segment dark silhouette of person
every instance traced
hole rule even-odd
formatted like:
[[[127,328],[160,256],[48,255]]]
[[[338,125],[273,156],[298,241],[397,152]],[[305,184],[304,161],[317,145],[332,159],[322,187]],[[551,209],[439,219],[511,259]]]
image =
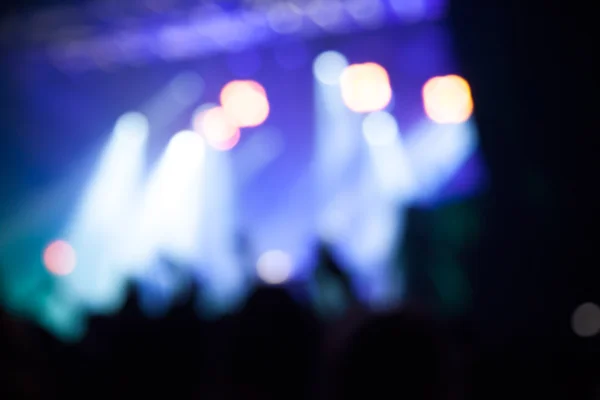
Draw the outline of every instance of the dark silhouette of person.
[[[247,303],[238,316],[233,327],[231,346],[228,358],[229,364],[225,369],[227,387],[226,399],[305,399],[314,398],[312,395],[319,339],[318,325],[312,315],[291,297],[283,287],[259,287],[250,297]]]
[[[339,400],[343,399],[366,398],[378,399],[389,398],[404,398],[413,400],[444,399],[448,394],[447,377],[447,348],[435,322],[413,311],[402,310],[391,313],[371,316],[359,327],[349,340],[345,351],[338,361],[334,376],[333,397]]]

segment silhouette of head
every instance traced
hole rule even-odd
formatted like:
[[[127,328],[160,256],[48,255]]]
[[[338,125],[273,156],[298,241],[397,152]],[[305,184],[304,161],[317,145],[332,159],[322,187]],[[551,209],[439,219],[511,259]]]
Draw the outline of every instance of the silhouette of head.
[[[424,318],[405,311],[384,315],[373,316],[360,326],[349,341],[346,351],[341,358],[336,383],[336,399],[362,398],[378,398],[435,399],[443,398],[444,391],[445,349],[436,333],[434,323]]]
[[[316,337],[315,326],[309,314],[289,296],[285,289],[276,287],[264,287],[257,290],[250,298],[239,318],[232,346],[230,377],[235,398],[285,399],[294,399],[307,398],[307,392],[316,351]]]

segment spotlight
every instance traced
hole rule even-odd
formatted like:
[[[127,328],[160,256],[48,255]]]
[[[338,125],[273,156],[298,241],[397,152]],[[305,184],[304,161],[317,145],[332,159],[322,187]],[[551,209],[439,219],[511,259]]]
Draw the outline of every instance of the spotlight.
[[[354,64],[346,68],[342,74],[341,79],[342,98],[347,107],[356,112],[361,113],[378,111],[384,109],[390,102],[392,98],[392,91],[388,74],[385,68],[375,63],[366,63],[364,64]]]
[[[348,61],[341,53],[333,51],[326,51],[318,56],[315,60],[313,66],[313,72],[317,80],[323,84],[328,85],[335,85],[339,84],[340,78],[344,70],[348,65]]]
[[[363,134],[368,144],[372,146],[383,146],[392,144],[397,138],[399,131],[397,123],[394,117],[386,111],[380,111],[369,114],[363,121]]]
[[[209,145],[215,149],[224,151],[232,149],[240,141],[240,130],[225,111],[222,107],[217,106],[208,109],[197,114],[194,120],[194,125],[196,132],[201,133],[204,137]]]
[[[238,127],[255,127],[261,125],[268,117],[270,110],[269,104],[265,90],[262,85],[254,81],[241,81],[233,81],[224,86],[220,94],[221,106],[231,121]]]
[[[431,120],[441,124],[452,124],[465,122],[469,119],[473,111],[473,103],[470,86],[464,78],[456,75],[448,75],[434,77],[428,80],[423,87],[422,93],[425,112]]]

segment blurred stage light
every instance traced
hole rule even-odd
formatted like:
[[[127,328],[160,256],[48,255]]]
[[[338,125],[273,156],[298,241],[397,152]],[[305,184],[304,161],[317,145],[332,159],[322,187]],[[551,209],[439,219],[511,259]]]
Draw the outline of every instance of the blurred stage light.
[[[377,111],[384,109],[390,102],[392,98],[392,91],[388,74],[386,70],[381,66],[375,63],[365,63],[363,64],[354,64],[346,68],[343,72],[340,80],[341,84],[342,98],[347,107],[353,111],[361,113]]]
[[[382,2],[373,0],[347,0],[344,4],[349,14],[362,26],[373,28],[380,25],[383,23],[385,11],[384,5]]]
[[[348,65],[348,61],[342,54],[334,51],[327,51],[320,54],[315,60],[313,66],[313,72],[318,81],[326,85],[335,85],[339,84],[341,76],[344,70]]]
[[[256,267],[259,278],[269,284],[281,284],[288,280],[292,273],[293,263],[290,255],[280,250],[272,250],[264,253],[259,257]]]
[[[205,143],[201,135],[193,131],[180,131],[172,137],[163,155],[148,182],[141,210],[135,249],[132,262],[143,268],[161,251],[183,260],[193,257],[199,245],[198,241],[200,212],[202,205],[205,157]]]
[[[264,88],[258,82],[247,80],[243,81],[233,81],[224,86],[220,94],[221,105],[231,121],[238,127],[255,127],[261,125],[267,118],[269,114],[270,108],[266,92]]]
[[[470,122],[459,124],[440,124],[426,119],[414,128],[410,135],[407,135],[404,145],[410,166],[414,174],[417,186],[418,196],[426,199],[435,194],[464,164],[476,150],[478,140],[475,128]]]
[[[95,176],[85,196],[78,222],[96,228],[102,227],[113,230],[115,224],[121,223],[120,213],[124,212],[124,207],[131,198],[142,172],[145,147],[149,130],[147,118],[143,114],[136,112],[131,112],[123,115],[117,122],[110,141],[105,150]]]
[[[473,102],[470,87],[467,81],[461,77],[456,75],[448,75],[434,77],[428,80],[423,87],[422,94],[424,107],[425,111],[429,118],[438,123],[445,124],[461,123],[466,121],[470,118],[473,111]]]
[[[371,167],[380,186],[378,189],[390,200],[397,202],[405,202],[411,198],[414,190],[413,173],[409,165],[406,152],[400,136],[398,125],[394,116],[383,110],[369,114],[363,121],[363,133],[369,148]]]
[[[240,139],[241,134],[239,129],[222,107],[216,106],[197,113],[194,118],[193,125],[196,132],[202,134],[210,146],[218,150],[224,151],[229,150],[236,146]]]
[[[147,137],[149,129],[147,118],[142,114],[138,112],[131,112],[123,115],[117,122],[115,127],[114,134],[126,140],[137,141],[133,143],[143,142]]]
[[[313,1],[309,2],[306,8],[306,13],[314,22],[316,24],[325,30],[330,31],[341,30],[339,29],[344,28],[344,18],[344,8],[342,4],[339,0],[330,0],[326,1]]]
[[[343,103],[339,86],[341,76],[344,70],[349,64],[343,55],[335,51],[326,51],[318,56],[315,60],[313,66],[315,81],[314,99],[315,129],[316,138],[314,160],[314,171],[317,188],[318,219],[317,224],[322,234],[327,236],[335,245],[340,244],[343,229],[338,229],[343,223],[339,222],[341,215],[351,218],[350,211],[354,202],[343,203],[346,207],[341,207],[337,200],[341,193],[352,192],[358,176],[361,163],[363,141],[360,130],[361,124],[361,116],[350,111]]]
[[[380,111],[369,114],[363,121],[363,133],[367,143],[371,146],[383,146],[393,144],[399,133],[399,129],[395,118],[387,112],[383,111]]]
[[[301,29],[303,22],[302,10],[296,5],[291,2],[284,3],[276,3],[267,13],[267,19],[271,28],[274,31],[281,34],[288,34],[296,32]]]
[[[75,269],[77,260],[76,257],[76,253],[72,246],[67,242],[62,240],[56,240],[48,245],[43,252],[43,260],[45,268],[52,274],[61,276],[70,274]]]
[[[240,210],[239,201],[244,202],[243,197],[239,196],[237,190],[239,188],[237,171],[232,164],[232,155],[228,152],[206,150],[205,172],[202,195],[200,232],[198,237],[199,251],[195,269],[200,270],[205,290],[203,297],[207,300],[207,304],[203,307],[204,312],[213,313],[219,313],[229,309],[242,299],[248,287],[246,283],[247,275],[244,271],[244,266],[240,264],[237,238],[239,226],[238,218]]]
[[[128,247],[132,245],[133,239],[134,212],[137,208],[136,200],[143,171],[146,145],[149,126],[145,116],[137,112],[129,112],[120,117],[115,126],[109,142],[104,150],[93,177],[65,234],[68,241],[77,251],[78,263],[86,266],[73,271],[64,281],[64,284],[85,302],[96,310],[110,308],[120,299],[124,274],[121,263]]]

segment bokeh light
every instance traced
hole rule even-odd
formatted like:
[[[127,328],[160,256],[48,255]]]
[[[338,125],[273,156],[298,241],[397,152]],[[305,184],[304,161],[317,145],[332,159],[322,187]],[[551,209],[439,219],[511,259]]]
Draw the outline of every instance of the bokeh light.
[[[356,112],[362,113],[378,111],[384,109],[390,102],[392,98],[392,91],[388,73],[383,67],[375,63],[366,63],[362,64],[354,64],[347,67],[343,72],[341,78],[341,90],[343,100],[347,107]]]
[[[329,1],[313,1],[309,2],[306,8],[306,14],[312,19],[315,24],[328,31],[337,31],[344,28],[344,8],[341,1],[337,0]]]
[[[385,10],[383,3],[378,1],[368,0],[349,0],[344,3],[347,11],[361,26],[370,27],[372,28],[381,25],[383,21]]]
[[[320,54],[315,60],[313,64],[313,73],[317,80],[323,84],[328,85],[336,85],[340,83],[341,76],[344,70],[348,65],[348,61],[341,53],[333,51],[327,51]]]
[[[259,83],[249,80],[237,80],[229,83],[222,88],[220,95],[221,106],[230,120],[238,127],[255,127],[261,125],[267,118],[270,111],[270,107],[265,89]]]
[[[577,307],[572,316],[571,322],[573,331],[580,337],[591,337],[597,335],[600,331],[600,307],[593,303],[584,303]]]
[[[288,34],[296,32],[301,29],[303,22],[302,10],[292,2],[275,3],[270,10],[266,14],[269,25],[275,32],[282,34]]]
[[[215,106],[204,110],[197,113],[193,122],[194,130],[203,135],[207,143],[212,147],[218,150],[224,151],[229,150],[236,146],[240,139],[241,135],[240,130],[221,106]]]
[[[367,115],[363,121],[362,127],[363,129],[363,134],[368,144],[372,146],[383,146],[393,144],[399,133],[399,129],[395,118],[390,113],[383,111],[379,111]]]
[[[56,240],[49,244],[45,249],[43,253],[43,262],[46,269],[52,274],[61,276],[70,274],[75,268],[77,260],[75,251],[69,243],[63,240]]]
[[[117,122],[114,129],[114,134],[124,139],[130,139],[133,141],[143,141],[148,137],[149,125],[148,120],[145,115],[139,112],[128,112],[120,117]]]
[[[430,119],[441,124],[452,124],[465,122],[471,117],[473,110],[473,103],[470,86],[464,78],[456,75],[448,75],[434,77],[428,80],[423,87],[422,93],[425,112]]]
[[[264,253],[259,257],[256,267],[257,273],[260,279],[269,284],[281,284],[288,280],[291,275],[293,267],[292,259],[290,255],[280,250],[272,250]]]

